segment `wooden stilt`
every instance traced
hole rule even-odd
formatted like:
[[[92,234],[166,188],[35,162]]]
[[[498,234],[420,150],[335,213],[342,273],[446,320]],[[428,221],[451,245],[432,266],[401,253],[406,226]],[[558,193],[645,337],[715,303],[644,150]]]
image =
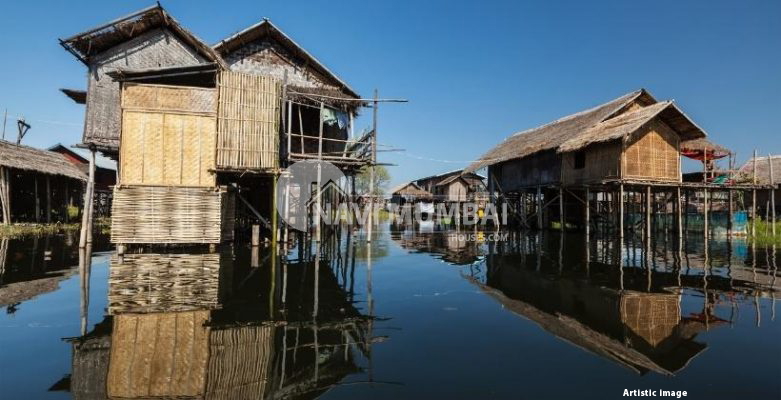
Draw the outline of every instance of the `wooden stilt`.
[[[652,196],[651,185],[646,186],[646,191],[645,198],[646,196],[645,213],[645,236],[647,241],[651,241],[651,229],[652,207],[653,205],[652,200]]]
[[[322,208],[322,191],[321,193],[322,165],[323,138],[324,120],[324,105],[321,101],[319,111],[318,155],[317,176],[316,187],[317,193],[313,193],[316,197],[316,206],[313,215],[315,226],[315,234],[314,241],[318,242],[317,246],[319,246],[319,242],[321,238],[321,223],[320,216]]]
[[[776,221],[775,198],[775,189],[774,172],[773,167],[772,156],[768,154],[769,172],[770,184],[771,186],[769,194],[770,201],[771,215],[770,219],[772,235],[776,236]]]
[[[624,186],[622,182],[619,186],[618,204],[619,216],[619,238],[621,239],[621,243],[623,246],[624,228]]]
[[[10,192],[9,188],[10,184],[10,177],[8,173],[8,168],[4,167],[0,167],[0,205],[2,208],[2,220],[3,224],[11,224],[10,198]]]
[[[46,191],[46,221],[47,223],[51,223],[51,214],[52,209],[51,198],[52,200],[51,192],[50,177],[48,174],[45,179]]]
[[[277,186],[279,175],[275,174],[272,177],[272,201],[271,214],[272,236],[271,240],[272,246],[276,246],[278,242],[279,234],[278,216],[277,205]]]
[[[733,196],[733,190],[729,189],[728,190],[728,235],[732,236],[733,222],[733,216],[734,210],[733,205],[734,201]]]
[[[93,202],[94,184],[95,176],[95,149],[91,147],[91,156],[89,162],[89,168],[88,181],[85,189],[83,211],[79,247],[82,248],[86,247],[88,243],[92,242]]]
[[[377,124],[378,108],[378,92],[375,88],[374,94],[373,109],[372,107],[373,115],[372,151],[370,171],[369,200],[369,205],[368,230],[367,241],[372,242],[372,235],[374,207],[374,182],[375,178],[374,173],[375,173],[376,155]]]
[[[751,216],[752,220],[751,229],[751,233],[752,237],[754,237],[756,233],[757,211],[756,207],[757,201],[757,194],[756,189],[752,189],[752,207]]]
[[[682,212],[681,189],[679,185],[676,189],[676,203],[677,219],[676,218],[677,225],[677,230],[678,238],[679,244],[683,237],[683,231]]]
[[[587,186],[585,189],[585,217],[584,216],[585,223],[584,225],[586,238],[588,238],[590,231],[590,190]]]
[[[706,240],[709,236],[709,189],[705,188],[704,190],[703,203],[703,214],[704,220],[703,218],[704,233]]]
[[[38,179],[36,175],[33,182],[34,184],[34,208],[35,206],[34,213],[34,217],[36,222],[40,222],[40,200],[38,186]]]
[[[559,215],[560,229],[563,233],[564,232],[566,227],[565,225],[564,210],[565,207],[564,202],[564,194],[563,187],[559,185]]]
[[[543,229],[543,204],[542,191],[541,186],[537,186],[537,227],[539,230]]]

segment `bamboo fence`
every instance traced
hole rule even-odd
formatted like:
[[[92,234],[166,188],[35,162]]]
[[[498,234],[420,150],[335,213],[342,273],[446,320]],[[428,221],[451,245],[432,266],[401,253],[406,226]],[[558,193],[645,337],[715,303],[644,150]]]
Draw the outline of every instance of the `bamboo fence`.
[[[271,170],[279,167],[279,128],[281,85],[278,80],[265,76],[258,76],[226,71],[222,71],[218,78],[219,97],[217,125],[217,146],[216,163],[218,168],[245,170]]]
[[[114,191],[114,198],[112,208],[111,242],[128,244],[137,243],[180,244],[195,243],[219,243],[224,240],[231,240],[234,214],[222,209],[234,207],[234,195],[224,190],[185,187],[145,186],[117,186]]]

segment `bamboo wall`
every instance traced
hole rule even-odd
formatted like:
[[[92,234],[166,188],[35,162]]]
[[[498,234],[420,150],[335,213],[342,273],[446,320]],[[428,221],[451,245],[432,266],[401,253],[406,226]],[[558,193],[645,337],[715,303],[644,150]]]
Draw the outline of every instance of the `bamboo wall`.
[[[120,183],[124,185],[151,185],[212,187],[215,183],[214,171],[215,166],[216,126],[216,89],[140,84],[125,84],[122,93],[122,130],[120,152]]]
[[[680,167],[680,138],[673,130],[660,120],[656,119],[632,135],[625,148],[623,159],[623,178],[632,179],[681,182]]]
[[[577,151],[562,154],[562,182],[565,184],[576,184],[597,182],[607,178],[619,178],[621,173],[620,168],[620,160],[622,147],[620,140],[607,143],[601,143],[593,144],[578,151],[583,151],[585,155],[585,164],[583,168],[575,169],[575,155]]]
[[[269,170],[279,168],[279,133],[281,84],[278,80],[265,76],[257,76],[227,71],[222,71],[218,78],[219,100],[217,127],[217,168],[232,170]]]
[[[233,236],[232,228],[224,229],[233,226],[234,213],[227,213],[224,208],[234,207],[235,198],[233,194],[222,190],[199,188],[144,186],[115,187],[112,214],[111,242],[116,243],[157,243],[161,244],[218,243],[224,240],[232,240]]]

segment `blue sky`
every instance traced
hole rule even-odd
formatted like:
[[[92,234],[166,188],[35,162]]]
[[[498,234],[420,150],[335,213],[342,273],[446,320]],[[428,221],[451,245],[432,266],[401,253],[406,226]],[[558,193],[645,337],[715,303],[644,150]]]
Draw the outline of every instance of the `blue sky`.
[[[544,1],[535,2],[503,1],[340,1],[331,3],[299,1],[166,1],[162,4],[181,22],[209,44],[268,17],[367,98],[376,87],[382,97],[409,98],[409,104],[390,104],[380,107],[379,142],[408,150],[403,153],[380,153],[380,160],[399,165],[390,169],[394,183],[463,167],[508,135],[606,101],[643,86],[660,99],[672,99],[717,142],[734,149],[740,161],[747,159],[755,147],[762,154],[781,152],[776,116],[781,110],[781,2],[737,1]],[[58,45],[57,40],[154,3],[150,1],[89,1],[6,1],[0,21],[3,61],[0,65],[0,114],[5,107],[11,116],[24,115],[33,126],[24,143],[44,147],[59,142],[70,144],[80,141],[84,110],[59,93],[58,87],[85,88],[86,68]],[[16,124],[8,123],[7,137],[15,138]]]

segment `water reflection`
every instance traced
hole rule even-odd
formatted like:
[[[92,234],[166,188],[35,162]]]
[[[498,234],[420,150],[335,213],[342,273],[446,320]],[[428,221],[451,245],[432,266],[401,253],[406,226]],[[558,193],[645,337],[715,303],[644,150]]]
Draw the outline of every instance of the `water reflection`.
[[[319,246],[301,246],[300,258],[274,254],[273,248],[226,248],[217,253],[149,253],[114,255],[111,260],[108,296],[108,315],[88,333],[70,340],[73,350],[71,377],[60,387],[68,387],[75,398],[160,398],[183,397],[223,398],[314,398],[340,383],[346,376],[364,372],[369,364],[372,344],[384,338],[372,337],[373,317],[354,300],[356,284],[365,290],[364,284],[354,282],[355,249],[332,240]]]
[[[13,239],[4,238],[0,240],[0,307],[5,307],[8,314],[14,314],[24,307],[24,303],[44,294],[56,291],[61,282],[78,273],[78,266],[79,256],[77,248],[78,232],[73,231],[58,235],[50,235],[39,237],[29,237]],[[95,243],[95,251],[101,251],[109,248],[108,240],[103,236],[96,236]]]
[[[407,229],[391,236],[402,248],[431,255],[454,264],[466,265],[461,274],[482,292],[500,303],[505,310],[532,321],[545,331],[569,343],[641,374],[651,371],[663,375],[672,375],[682,370],[709,346],[697,337],[703,332],[737,323],[739,304],[752,304],[755,308],[754,323],[760,327],[763,316],[759,304],[759,298],[772,299],[769,318],[775,318],[775,296],[779,289],[775,261],[775,248],[759,249],[751,247],[743,240],[706,241],[702,238],[688,238],[681,242],[665,237],[650,243],[628,239],[622,244],[614,239],[586,239],[582,235],[550,233],[526,234],[509,231],[506,241],[488,242],[464,241],[462,232],[438,231],[427,233]]]

